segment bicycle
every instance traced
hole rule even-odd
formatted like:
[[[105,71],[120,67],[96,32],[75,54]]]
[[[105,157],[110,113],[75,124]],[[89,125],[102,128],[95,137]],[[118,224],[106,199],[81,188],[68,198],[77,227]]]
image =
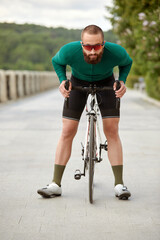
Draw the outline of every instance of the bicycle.
[[[102,160],[101,151],[102,153],[102,150],[108,151],[107,138],[104,144],[102,144],[98,120],[98,116],[100,115],[100,111],[98,105],[96,94],[98,91],[111,90],[113,91],[113,87],[98,87],[95,85],[90,85],[89,87],[75,86],[72,87],[72,90],[86,91],[87,92],[89,96],[89,101],[90,109],[89,111],[86,103],[87,125],[84,146],[81,142],[82,148],[82,159],[84,162],[83,174],[78,168],[75,172],[74,177],[77,180],[81,179],[82,176],[86,176],[86,171],[89,170],[89,201],[92,205],[93,201],[93,190],[94,186],[93,182],[94,176],[95,163],[100,163]],[[120,106],[120,98],[116,98],[116,108],[118,109]],[[116,82],[116,89],[117,91],[120,87],[120,83],[117,79]],[[69,87],[69,80],[66,80],[65,87],[67,90]],[[68,106],[68,98],[66,98],[66,106]]]

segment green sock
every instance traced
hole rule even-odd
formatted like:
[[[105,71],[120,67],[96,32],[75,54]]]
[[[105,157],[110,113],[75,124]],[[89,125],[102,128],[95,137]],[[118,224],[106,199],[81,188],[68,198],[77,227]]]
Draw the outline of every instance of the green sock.
[[[54,181],[57,185],[61,186],[61,181],[63,174],[64,171],[66,166],[62,165],[59,165],[55,164],[54,167],[54,172],[53,183]]]
[[[113,174],[114,172],[115,182],[115,186],[118,184],[123,184],[123,165],[115,165],[117,166],[112,166]]]

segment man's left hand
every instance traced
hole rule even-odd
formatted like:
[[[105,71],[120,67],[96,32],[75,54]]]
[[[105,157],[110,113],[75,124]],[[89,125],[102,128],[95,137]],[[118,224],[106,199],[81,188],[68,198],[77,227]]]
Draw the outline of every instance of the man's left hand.
[[[120,81],[121,86],[119,90],[116,90],[116,82],[114,83],[113,88],[115,92],[116,97],[119,98],[120,98],[124,95],[126,91],[126,87],[123,81]]]

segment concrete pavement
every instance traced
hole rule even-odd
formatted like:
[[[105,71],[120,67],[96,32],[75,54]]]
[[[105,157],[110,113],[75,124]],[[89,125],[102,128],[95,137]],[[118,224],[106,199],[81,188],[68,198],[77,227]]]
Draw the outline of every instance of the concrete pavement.
[[[113,184],[114,181],[112,171],[105,152],[103,155],[104,159],[101,163],[96,165],[94,203],[93,205],[89,204],[88,197],[88,181],[87,177],[77,181],[73,178],[75,169],[84,167],[81,158],[81,147],[80,143],[83,139],[85,128],[85,114],[81,119],[79,130],[74,140],[72,155],[65,172],[62,183],[63,191],[63,196],[58,198],[46,199],[41,198],[36,192],[38,188],[42,187],[51,182],[52,178],[54,156],[58,138],[61,131],[61,111],[63,99],[57,89],[42,93],[41,94],[6,104],[0,105],[0,180],[1,184],[0,193],[1,198],[0,203],[0,239],[7,240],[42,240],[46,239],[59,240],[70,240],[74,239],[81,240],[114,240],[118,239],[129,240],[160,240],[160,153],[159,149],[160,143],[160,108],[144,100],[134,91],[128,91],[122,100],[121,118],[120,125],[120,134],[123,146],[124,158],[124,180],[132,195],[130,201],[121,201],[114,197]]]

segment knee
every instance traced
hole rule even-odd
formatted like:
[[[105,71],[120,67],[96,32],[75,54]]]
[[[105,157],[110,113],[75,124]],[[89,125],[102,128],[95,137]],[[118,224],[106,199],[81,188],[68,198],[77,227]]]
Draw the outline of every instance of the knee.
[[[68,127],[63,127],[62,131],[62,135],[61,135],[63,139],[73,139],[76,134],[77,130],[77,127],[67,126]]]
[[[118,125],[106,125],[108,126],[103,126],[104,133],[107,138],[107,139],[111,138],[114,139],[112,138],[116,139],[119,135],[118,134]]]

